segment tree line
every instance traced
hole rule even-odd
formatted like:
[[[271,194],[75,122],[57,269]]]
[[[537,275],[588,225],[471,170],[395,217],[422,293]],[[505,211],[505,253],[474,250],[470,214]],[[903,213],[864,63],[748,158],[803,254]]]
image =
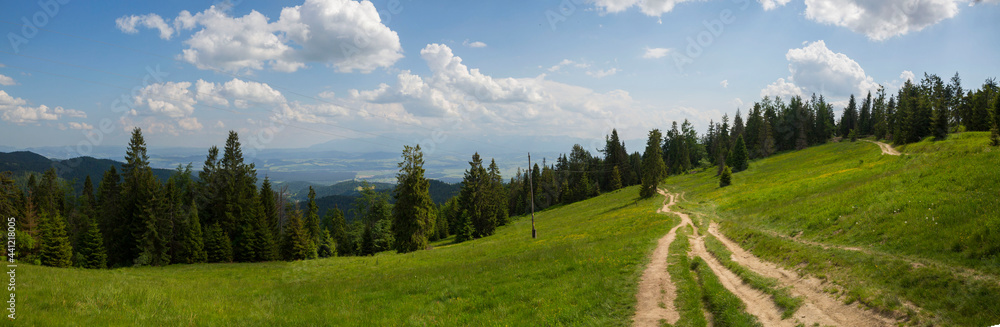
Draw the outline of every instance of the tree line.
[[[571,203],[637,184],[642,198],[655,195],[657,183],[669,175],[715,167],[722,187],[731,183],[732,174],[748,169],[750,160],[837,140],[872,136],[898,144],[916,142],[931,136],[940,141],[950,132],[991,131],[993,144],[1000,146],[1000,91],[994,79],[987,79],[980,89],[965,90],[957,73],[947,84],[934,74],[925,74],[920,82],[906,81],[896,94],[888,95],[883,87],[859,100],[852,94],[838,120],[824,96],[780,98],[766,97],[754,104],[744,119],[739,109],[731,122],[727,113],[718,123],[710,121],[706,133],[699,136],[690,122],[674,123],[664,134],[658,129],[650,130],[644,152],[628,152],[616,129],[606,139],[597,156],[578,144],[550,164],[546,159],[504,181],[494,159],[487,167],[478,153],[473,155],[464,176],[460,193],[439,207],[430,200],[420,147],[404,147],[395,189],[390,194],[365,187],[352,209],[358,220],[348,223],[339,207],[320,217],[312,188],[303,210],[282,191],[276,191],[266,176],[258,190],[255,164],[244,162],[237,133],[231,131],[220,156],[218,147],[210,148],[202,169],[195,178],[190,165],[178,168],[164,184],[152,175],[141,130],[133,130],[122,171],[110,167],[96,187],[88,176],[79,196],[57,178],[54,168],[28,178],[27,185],[17,186],[7,173],[0,176],[0,211],[17,218],[19,259],[51,266],[76,266],[92,268],[207,262],[254,262],[276,260],[297,260],[338,255],[369,255],[383,251],[410,252],[427,248],[429,243],[455,235],[455,243],[490,236],[516,216],[549,207]]]

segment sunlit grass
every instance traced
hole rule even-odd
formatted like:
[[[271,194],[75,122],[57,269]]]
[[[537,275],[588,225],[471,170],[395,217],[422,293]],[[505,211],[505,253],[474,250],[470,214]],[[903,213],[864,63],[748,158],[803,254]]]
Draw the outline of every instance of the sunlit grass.
[[[675,217],[655,213],[663,198],[637,200],[638,190],[634,187],[535,214],[539,238],[531,239],[531,220],[523,216],[488,238],[452,245],[445,242],[434,243],[435,249],[405,254],[382,253],[373,257],[334,258],[295,262],[179,265],[157,268],[129,268],[113,270],[59,269],[26,265],[18,267],[18,324],[43,326],[76,325],[324,325],[372,326],[377,325],[587,325],[610,326],[631,324],[638,279],[657,240],[678,222]]]
[[[961,133],[939,142],[927,140],[900,148],[907,156],[883,156],[877,145],[865,142],[846,142],[823,145],[752,162],[749,170],[733,175],[733,186],[720,189],[713,170],[695,174],[669,177],[666,186],[673,192],[687,191],[686,209],[712,216],[721,221],[722,231],[758,256],[829,279],[844,287],[844,302],[857,301],[881,310],[907,311],[904,302],[908,301],[928,311],[927,316],[945,325],[986,325],[1000,320],[1000,287],[995,282],[1000,272],[1000,167],[1000,149],[988,146],[988,133]],[[808,245],[789,240],[793,235],[809,241],[839,246],[864,248],[867,253]]]

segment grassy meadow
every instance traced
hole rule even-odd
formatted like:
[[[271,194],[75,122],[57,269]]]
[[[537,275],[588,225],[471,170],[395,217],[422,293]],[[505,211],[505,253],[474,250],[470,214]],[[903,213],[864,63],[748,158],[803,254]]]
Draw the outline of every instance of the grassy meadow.
[[[734,174],[732,187],[719,188],[714,169],[693,174],[669,177],[664,186],[673,192],[686,192],[681,208],[704,215],[719,222],[724,233],[758,256],[831,281],[838,286],[828,290],[848,303],[859,301],[870,307],[899,315],[913,324],[931,323],[946,325],[990,325],[1000,321],[1000,177],[1000,150],[989,146],[988,133],[961,133],[942,141],[927,140],[899,148],[906,156],[884,156],[876,144],[865,142],[834,143],[778,155],[752,162],[749,170]]]
[[[291,262],[239,264],[205,264],[107,270],[62,269],[25,265],[18,266],[18,325],[56,326],[61,325],[228,325],[251,326],[298,325],[469,325],[492,326],[556,325],[618,326],[631,324],[638,281],[656,241],[679,221],[676,217],[654,213],[664,199],[660,197],[637,201],[638,188],[632,187],[536,214],[538,239],[531,239],[531,218],[522,216],[490,237],[460,244],[436,243],[434,249],[407,254],[384,253],[371,257],[350,257]]]

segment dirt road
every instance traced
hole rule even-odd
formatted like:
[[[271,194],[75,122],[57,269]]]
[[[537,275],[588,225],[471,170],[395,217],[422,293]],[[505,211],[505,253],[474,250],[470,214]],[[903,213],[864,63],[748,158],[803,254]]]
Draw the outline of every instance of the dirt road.
[[[681,196],[660,189],[659,193],[665,196],[664,205],[658,212],[677,215],[682,221],[660,239],[649,264],[643,274],[639,289],[637,310],[633,320],[635,326],[658,326],[661,319],[674,325],[680,317],[673,303],[676,298],[676,290],[666,269],[667,248],[676,237],[677,229],[689,224],[696,232],[690,236],[691,246],[691,255],[703,258],[722,284],[746,304],[747,312],[757,317],[764,326],[795,326],[801,324],[810,325],[817,324],[825,326],[891,326],[896,322],[892,319],[854,305],[846,305],[823,291],[824,282],[809,276],[802,276],[755,257],[721,234],[713,222],[707,232],[717,238],[733,253],[731,260],[761,275],[777,279],[782,287],[788,287],[793,296],[803,297],[804,303],[790,319],[781,319],[781,310],[775,305],[770,296],[746,284],[735,274],[727,269],[707,251],[703,238],[687,214],[670,209]]]
[[[891,155],[898,156],[902,154],[890,145],[882,142],[866,140],[863,140],[863,141],[876,144],[881,148],[883,155]]]

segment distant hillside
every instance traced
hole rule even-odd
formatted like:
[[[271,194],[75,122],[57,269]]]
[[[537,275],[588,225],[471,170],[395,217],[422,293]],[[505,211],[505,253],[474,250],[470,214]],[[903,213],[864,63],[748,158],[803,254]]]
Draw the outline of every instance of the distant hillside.
[[[107,159],[98,159],[90,157],[80,157],[63,160],[53,160],[29,151],[19,151],[7,153],[0,152],[0,172],[9,171],[17,175],[32,173],[40,174],[52,167],[56,168],[58,177],[71,182],[76,190],[80,191],[87,176],[90,176],[96,187],[109,167],[113,165],[120,171],[125,163]],[[174,171],[166,169],[153,169],[154,176],[165,182]]]
[[[347,181],[328,186],[313,186],[317,194],[316,202],[319,209],[319,213],[322,218],[328,210],[338,206],[345,214],[345,218],[349,221],[354,218],[350,211],[354,202],[360,195],[360,188],[362,183],[359,181]],[[429,189],[432,199],[436,204],[440,205],[458,194],[461,188],[461,184],[450,184],[435,180],[430,180],[430,185]],[[302,201],[300,208],[305,208],[304,203],[307,199],[308,195],[308,187],[310,183],[302,182],[284,183],[290,187],[298,185],[303,187],[297,192],[293,193],[293,200]],[[391,192],[395,185],[384,183],[369,183],[381,192]],[[391,197],[389,201],[394,201]]]

